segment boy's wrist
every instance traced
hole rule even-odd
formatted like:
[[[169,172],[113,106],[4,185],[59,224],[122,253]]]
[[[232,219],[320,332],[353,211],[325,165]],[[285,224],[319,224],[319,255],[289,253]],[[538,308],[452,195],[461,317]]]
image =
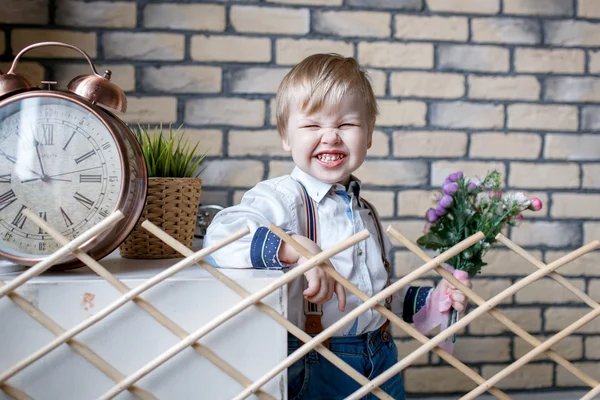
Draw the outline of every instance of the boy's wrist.
[[[299,254],[293,247],[282,241],[278,253],[278,257],[279,261],[288,264],[293,264],[297,262],[299,258]]]

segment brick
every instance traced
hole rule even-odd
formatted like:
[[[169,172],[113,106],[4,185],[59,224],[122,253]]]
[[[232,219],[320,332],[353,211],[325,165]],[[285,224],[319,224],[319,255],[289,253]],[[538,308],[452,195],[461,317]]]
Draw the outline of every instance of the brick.
[[[546,136],[544,153],[546,158],[555,159],[582,160],[597,160],[600,153],[600,136],[596,134],[568,135],[550,134]]]
[[[583,106],[582,109],[582,130],[589,131],[594,131],[600,129],[600,106]]]
[[[390,27],[391,19],[391,14],[382,12],[356,11],[316,11],[313,15],[314,21],[313,30],[318,33],[327,34],[345,37],[377,37],[379,38],[390,37],[391,33]]]
[[[232,36],[214,36],[194,35],[191,40],[190,52],[193,60],[198,61],[243,62],[269,62],[271,59],[271,41],[267,38],[259,38]]]
[[[233,28],[238,32],[279,34],[305,34],[309,32],[310,16],[308,9],[292,9],[276,7],[234,6],[230,7],[230,18]]]
[[[471,20],[472,38],[472,42],[489,43],[526,44],[541,44],[541,27],[538,21],[522,19],[502,18],[476,18]]]
[[[493,72],[507,72],[509,69],[509,53],[508,49],[494,46],[451,45],[450,45],[445,44],[438,47],[438,64],[440,69],[445,70],[470,71]]]
[[[230,80],[230,85],[232,93],[276,93],[279,86],[285,75],[289,72],[289,68],[273,68],[251,67],[233,71]]]
[[[381,97],[385,96],[386,92],[387,80],[387,75],[385,71],[373,69],[366,70],[367,75],[370,80],[375,96]]]
[[[360,195],[372,204],[373,204],[381,218],[393,217],[394,213],[394,201],[395,195],[393,191],[369,190],[365,189],[361,189]]]
[[[554,365],[550,364],[530,364],[520,367],[517,373],[512,373],[500,381],[497,385],[498,388],[503,389],[518,389],[543,388],[552,386]],[[488,379],[508,366],[506,365],[483,365],[481,375],[486,379]]]
[[[500,7],[499,0],[426,0],[428,8],[432,11],[436,11],[456,13],[475,14],[498,14]]]
[[[56,2],[55,21],[57,25],[84,27],[128,28],[136,27],[137,17],[136,3],[128,2],[107,2],[103,1],[89,2],[85,2],[81,0],[59,0]]]
[[[552,203],[551,216],[554,218],[583,218],[587,219],[592,218],[600,218],[600,210],[597,205],[600,204],[600,195],[588,194],[578,194],[556,193],[552,195]]]
[[[373,132],[372,145],[368,152],[368,156],[389,156],[389,138],[386,133],[376,130]]]
[[[536,271],[538,269],[532,264],[513,251],[500,247],[493,249],[486,254],[484,260],[488,265],[484,267],[484,276],[505,276],[518,277],[527,275]],[[542,258],[542,252],[534,250],[528,253],[540,261]]]
[[[413,186],[426,183],[428,168],[426,163],[421,161],[405,161],[387,160],[383,161],[375,160],[368,160],[356,171],[356,176],[359,177],[364,185],[383,186]],[[388,171],[396,171],[392,175]]]
[[[584,188],[600,188],[600,164],[582,164],[583,175],[582,186]]]
[[[13,29],[11,35],[11,43],[14,56],[25,47],[37,42],[44,41],[55,41],[68,43],[76,46],[82,49],[92,58],[97,57],[97,48],[96,33],[87,33],[62,30],[34,29]],[[52,46],[34,49],[26,53],[23,57],[50,58],[79,58],[82,56],[77,52],[68,48]]]
[[[583,224],[584,228],[584,243],[588,243],[592,241],[593,240],[600,240],[600,222],[586,222]]]
[[[598,7],[598,3],[592,0],[578,0],[578,16],[585,18],[592,18],[596,19],[600,18],[600,8]]]
[[[395,340],[396,345],[398,349],[399,359],[406,355],[410,354],[419,348],[422,344],[415,340],[404,340],[406,341]],[[429,363],[429,356],[427,352],[414,361],[411,365],[423,365]]]
[[[600,359],[600,336],[596,337],[597,336],[593,337],[586,337],[585,339],[586,351],[585,358],[592,359]]]
[[[95,67],[98,73],[102,74],[107,70],[111,70],[111,77],[110,81],[126,92],[130,92],[135,90],[135,71],[133,65],[109,64],[96,64]],[[80,64],[68,63],[70,64],[58,64],[53,67],[53,79],[57,81],[60,87],[66,87],[69,82],[78,75],[88,74],[92,73],[88,63]]]
[[[463,75],[459,74],[436,73],[424,72],[393,72],[390,79],[391,93],[393,96],[406,97],[422,97],[445,98],[458,98],[464,96],[465,90],[465,80]]]
[[[265,103],[261,100],[251,100],[236,98],[205,98],[201,99],[187,100],[185,104],[185,122],[189,124],[224,125],[258,127],[264,125],[265,113]]]
[[[546,44],[568,46],[600,46],[600,23],[596,23],[584,21],[579,21],[570,20],[566,21],[544,21],[544,35]]]
[[[537,159],[540,154],[542,140],[539,134],[516,133],[482,132],[471,134],[470,150],[469,155],[473,158],[488,158],[511,159]]]
[[[398,67],[403,68],[433,68],[434,58],[433,49],[433,45],[429,43],[400,43],[378,42],[360,42],[358,45],[358,59],[361,65],[368,66],[390,68]]]
[[[568,263],[568,264],[561,267],[558,272],[563,275],[576,277],[587,276],[593,276],[600,277],[600,270],[598,266],[600,262],[600,252],[591,252]],[[568,254],[566,251],[548,251],[546,254],[546,263],[549,264]],[[591,241],[588,237],[588,240],[584,241],[585,245]]]
[[[546,331],[560,331],[573,323],[591,311],[589,307],[586,306],[581,308],[563,307],[555,307],[546,309],[544,313],[546,326]],[[600,318],[596,318],[577,330],[577,333],[600,333]],[[595,371],[597,371],[597,364]]]
[[[505,176],[505,167],[503,162],[484,162],[462,161],[436,161],[432,163],[431,176],[431,180],[430,184],[436,186],[440,186],[444,180],[448,175],[457,171],[463,171],[464,175],[473,178],[477,177],[483,179],[486,173],[494,170],[498,170],[502,176]]]
[[[345,57],[352,57],[354,53],[353,44],[349,42],[330,40],[289,39],[276,39],[276,60],[277,64],[286,65],[294,65],[310,55],[317,53],[337,53]]]
[[[509,186],[517,188],[579,188],[579,168],[577,164],[572,163],[550,164],[540,164],[512,162],[510,168]]]
[[[600,102],[600,79],[588,77],[570,77],[566,78],[546,78],[546,89],[544,99],[555,102]]]
[[[574,11],[573,8],[573,0],[504,0],[504,6],[503,11],[505,14],[526,15],[536,15],[559,16],[573,16]]]
[[[584,51],[576,49],[543,49],[521,48],[516,48],[514,55],[514,65],[517,72],[581,74],[585,72],[585,55]]]
[[[162,124],[175,123],[177,120],[177,99],[174,97],[138,97],[128,96],[127,112],[125,114],[121,113],[116,113],[122,120],[128,123],[164,123]]]
[[[425,262],[410,251],[404,250],[406,251],[398,251],[394,252],[394,277],[400,278],[422,266]],[[422,277],[429,277],[436,278],[440,276],[434,271],[429,271]],[[423,249],[430,257],[434,257],[439,253],[427,249]],[[418,237],[422,234],[423,223],[420,224],[421,231],[416,232]],[[395,240],[391,240],[393,244],[396,244]],[[406,235],[405,231],[400,233]]]
[[[376,123],[377,126],[423,126],[426,124],[425,119],[427,110],[426,109],[426,104],[418,101],[410,101],[382,100],[378,100],[378,105],[380,114]]]
[[[456,341],[453,355],[460,360],[464,362],[506,362],[511,360],[510,350],[511,338],[470,338],[466,337]]]
[[[487,300],[492,298],[504,290],[511,286],[511,279],[480,279],[476,278],[471,280],[473,286],[473,290],[482,297]],[[508,304],[512,303],[512,296],[508,296],[508,297],[502,300],[499,304]]]
[[[430,124],[434,126],[453,128],[502,128],[504,124],[504,111],[503,106],[490,104],[471,103],[460,101],[454,102],[433,102],[430,106]]]
[[[582,381],[577,377],[567,370],[563,368],[557,368],[556,381],[556,386],[572,387],[575,386],[583,386]],[[589,376],[593,377],[597,376],[598,368],[598,362],[578,362],[572,364],[577,368]]]
[[[395,27],[395,33],[394,37],[405,39],[414,39],[467,42],[468,38],[468,21],[466,17],[421,16],[413,15],[407,15],[397,14],[394,19]]]
[[[205,162],[205,168],[203,174],[203,186],[228,187],[244,187],[253,186],[263,178],[264,167],[262,162],[250,160],[214,160]]]
[[[466,155],[467,145],[467,135],[463,132],[435,131],[397,131],[393,133],[394,147],[394,156],[399,157],[433,157],[437,158],[446,157],[461,157]]]
[[[173,4],[163,3],[161,4],[147,4],[144,8],[144,27],[149,28],[162,28],[182,30],[225,31],[226,24],[225,9],[224,5],[200,4]]]
[[[291,161],[269,161],[269,172],[268,179],[284,175],[291,173],[295,166],[295,164]]]
[[[591,280],[589,284],[589,291],[588,289],[589,294],[593,299],[597,299],[600,298],[600,280]]]
[[[223,133],[221,130],[209,129],[197,129],[185,128],[185,137],[189,138],[191,142],[195,143],[198,142],[198,152],[201,154],[205,154],[208,156],[221,156],[223,153]],[[201,194],[204,198],[204,193]]]
[[[288,154],[282,147],[282,142],[280,137],[276,130],[260,130],[252,131],[230,130],[228,140],[229,145],[228,152],[229,156],[243,156],[247,155],[262,156],[287,156]]]
[[[593,74],[597,74],[600,73],[600,51],[590,51],[588,52],[589,56],[589,72]]]
[[[0,23],[11,24],[25,24],[46,25],[49,21],[49,0],[30,0],[26,1],[18,0],[4,0],[2,3],[2,13],[0,13]]]
[[[15,72],[25,75],[31,79],[40,86],[41,81],[45,79],[45,70],[43,66],[38,63],[32,62],[23,61],[19,61],[19,62],[15,70]],[[0,71],[6,73],[10,68],[13,62],[5,62],[7,63],[0,62]],[[75,75],[69,76],[69,81],[76,76]],[[87,71],[90,71],[89,67],[86,63],[87,67]],[[68,81],[64,84],[68,83]]]
[[[532,222],[525,221],[521,224],[519,228],[512,231],[511,239],[520,246],[544,246],[553,247],[576,246],[580,245],[581,241],[581,236],[580,225],[576,223],[536,221]]]
[[[346,3],[351,6],[356,7],[364,7],[374,9],[382,8],[396,10],[403,10],[422,11],[424,4],[424,0],[347,0]]]
[[[540,85],[537,78],[529,76],[505,77],[475,76],[471,74],[468,78],[469,94],[469,98],[476,99],[481,99],[492,100],[496,99],[505,100],[538,100],[540,96]]]
[[[270,3],[289,4],[312,5],[316,5],[335,6],[342,5],[343,0],[266,0]]]
[[[233,201],[233,205],[235,205],[240,204],[244,194],[246,193],[246,190],[237,190],[235,191],[234,192]]]
[[[577,130],[578,122],[578,116],[577,107],[573,106],[553,105],[517,104],[512,104],[507,106],[508,120],[508,127],[512,129],[558,130]]]
[[[202,205],[212,205],[210,204],[219,205],[225,207],[230,206],[228,198],[228,194],[227,191],[221,190],[209,190],[202,188],[200,203]]]
[[[140,33],[112,32],[103,35],[103,42],[105,57],[109,59],[126,59],[149,60],[183,60],[184,56],[184,36],[179,34],[163,33]]]
[[[468,378],[461,372],[453,367],[447,366],[430,366],[422,368],[409,368],[404,373],[404,379],[405,387],[408,392],[421,393],[435,393],[458,392],[464,393],[473,389],[476,385],[473,381]]]
[[[277,123],[276,118],[276,102],[274,98],[273,98],[269,100],[269,106],[270,120],[268,124],[272,126],[276,127]]]
[[[554,304],[561,303],[581,303],[580,299],[562,285],[550,278],[545,278],[530,284],[516,293],[515,298],[516,302],[525,304],[532,303]],[[583,291],[585,290],[585,282],[581,279],[570,279],[569,282]]]
[[[144,89],[150,91],[159,91],[179,93],[217,93],[221,91],[222,71],[220,67],[204,66],[164,66],[162,67],[143,67],[141,75],[141,84]]]
[[[503,308],[499,309],[507,318],[515,323],[528,332],[537,332],[541,330],[542,321],[541,314],[541,310],[538,308],[524,308],[511,306],[511,308]],[[502,334],[508,332],[512,332],[503,324],[502,324],[493,317],[487,314],[484,314],[473,321],[469,326],[469,330],[470,334],[483,335],[491,335]]]
[[[398,216],[413,216],[422,217],[428,208],[434,205],[439,192],[437,191],[415,190],[405,190],[398,193],[397,209]]]
[[[554,350],[563,357],[569,360],[573,360],[580,359],[583,354],[583,337],[570,336],[560,341],[550,348]],[[515,358],[520,358],[533,349],[533,346],[521,338],[517,337],[515,340]],[[549,358],[544,355],[539,355],[533,359],[536,360],[546,360]],[[550,338],[547,336],[542,336],[538,335],[537,338],[543,342]]]

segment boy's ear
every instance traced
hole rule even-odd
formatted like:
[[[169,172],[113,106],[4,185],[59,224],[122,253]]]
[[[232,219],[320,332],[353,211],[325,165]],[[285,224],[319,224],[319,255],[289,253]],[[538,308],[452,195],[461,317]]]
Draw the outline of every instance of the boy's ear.
[[[291,146],[289,142],[288,138],[286,134],[282,134],[282,145],[284,150],[288,152],[292,151],[291,150]]]

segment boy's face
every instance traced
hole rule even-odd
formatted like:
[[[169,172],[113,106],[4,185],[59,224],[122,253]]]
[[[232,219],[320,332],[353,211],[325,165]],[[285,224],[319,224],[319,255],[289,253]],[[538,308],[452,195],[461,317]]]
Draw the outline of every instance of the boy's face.
[[[355,92],[347,93],[337,107],[332,106],[331,102],[325,101],[322,108],[311,114],[307,114],[297,104],[291,103],[286,135],[283,139],[283,148],[287,151],[291,151],[294,162],[302,171],[326,183],[340,183],[347,185],[350,175],[361,166],[365,159],[367,151],[371,146],[371,142],[364,104]]]

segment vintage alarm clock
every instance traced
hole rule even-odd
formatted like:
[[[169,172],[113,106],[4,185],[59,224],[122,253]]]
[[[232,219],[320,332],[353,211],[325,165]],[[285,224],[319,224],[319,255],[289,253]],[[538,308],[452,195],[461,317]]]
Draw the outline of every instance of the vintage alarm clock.
[[[59,244],[23,214],[23,210],[30,209],[69,239],[74,238],[100,221],[115,210],[121,210],[126,217],[111,228],[85,244],[82,249],[96,259],[100,259],[115,249],[129,234],[141,214],[145,201],[147,186],[147,172],[142,152],[135,136],[123,121],[99,105],[124,112],[127,105],[124,92],[110,81],[110,70],[99,76],[88,54],[77,47],[59,42],[44,42],[28,46],[18,53],[9,71],[5,74],[0,73],[0,255],[22,265],[34,265],[59,248]],[[92,73],[75,77],[68,85],[66,91],[52,90],[48,82],[48,89],[40,89],[28,78],[23,75],[13,72],[21,56],[27,51],[44,46],[60,46],[79,51],[89,63]],[[70,255],[53,269],[65,269],[80,266],[79,260]]]

